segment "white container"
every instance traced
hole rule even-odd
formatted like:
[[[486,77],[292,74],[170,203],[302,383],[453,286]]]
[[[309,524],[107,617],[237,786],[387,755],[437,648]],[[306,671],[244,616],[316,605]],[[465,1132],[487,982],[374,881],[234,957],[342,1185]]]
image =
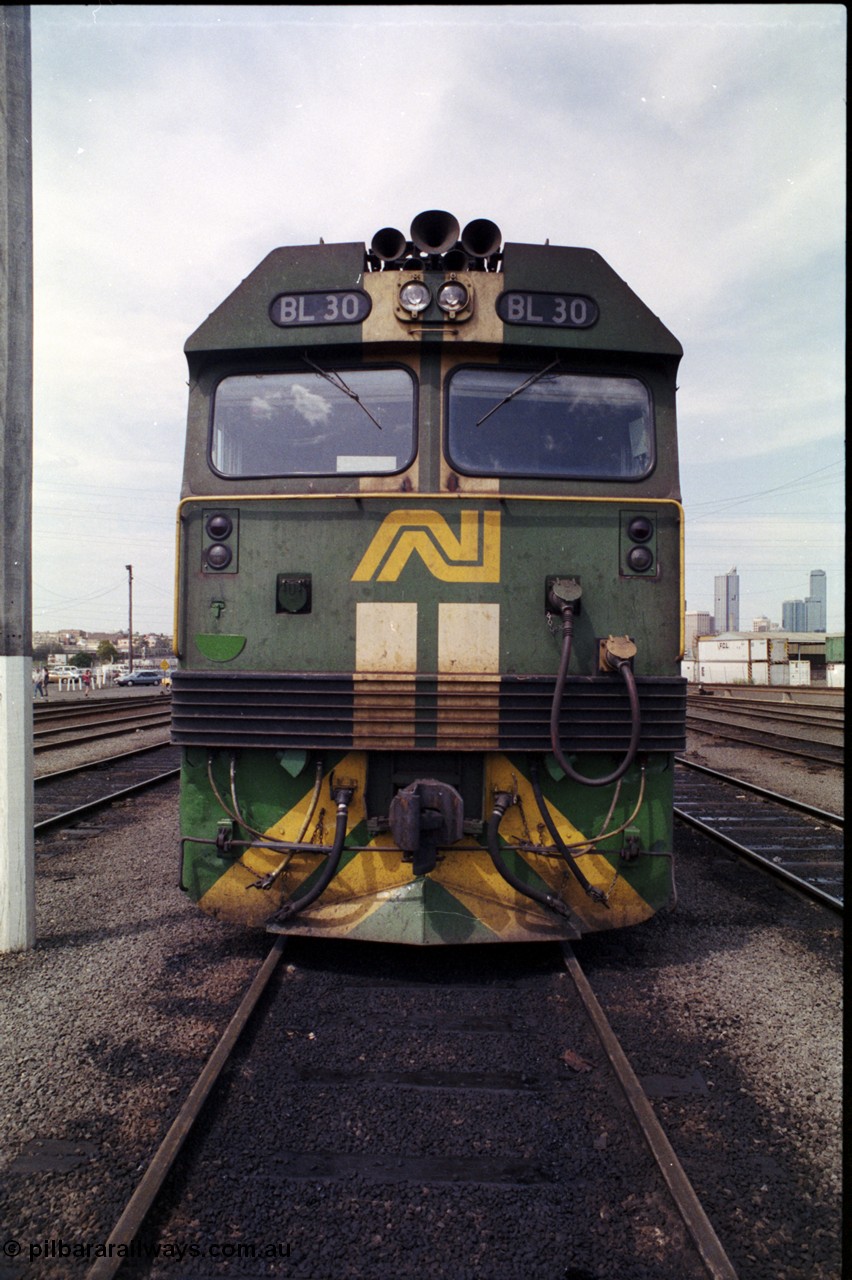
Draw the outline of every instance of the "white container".
[[[698,679],[700,683],[709,684],[738,684],[747,685],[752,682],[751,664],[746,661],[698,661]]]
[[[703,663],[748,661],[750,656],[750,642],[746,639],[717,639],[702,639],[698,641],[698,660]]]
[[[832,663],[826,665],[826,681],[828,687],[837,688],[845,688],[845,664],[841,663]]]
[[[769,664],[770,680],[771,686],[786,686],[790,684],[790,665],[785,662],[778,662]]]
[[[806,661],[792,661],[788,663],[789,673],[789,682],[791,686],[810,686],[811,681],[810,666],[810,662]]]

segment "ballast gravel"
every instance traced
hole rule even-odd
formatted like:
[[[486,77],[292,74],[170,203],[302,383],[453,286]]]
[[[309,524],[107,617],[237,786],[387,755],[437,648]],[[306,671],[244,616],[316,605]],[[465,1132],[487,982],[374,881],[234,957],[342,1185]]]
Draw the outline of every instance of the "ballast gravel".
[[[177,786],[169,783],[152,795],[127,802],[84,828],[42,843],[37,859],[38,943],[33,951],[0,956],[0,1235],[0,1277],[83,1278],[269,947],[269,938],[216,923],[199,914],[177,887]],[[681,826],[676,832],[678,910],[638,928],[584,940],[574,948],[742,1280],[835,1280],[840,1276],[841,926],[822,908],[808,906]],[[380,1246],[382,1205],[363,1204],[364,1247],[364,1280],[412,1274],[404,1240]],[[620,1230],[617,1220],[600,1220],[601,1254],[567,1273],[554,1240],[553,1268],[529,1280],[562,1280],[566,1276],[608,1280],[606,1234]],[[484,1280],[514,1275],[510,1259],[475,1265],[473,1250],[455,1272]],[[224,1152],[243,1200],[251,1201],[252,1152]],[[294,1276],[284,1257],[257,1274]],[[334,1280],[334,1246],[329,1246],[327,1270],[297,1272]],[[222,1236],[236,1229],[222,1205]],[[180,1280],[183,1270],[177,1257],[170,1273]]]

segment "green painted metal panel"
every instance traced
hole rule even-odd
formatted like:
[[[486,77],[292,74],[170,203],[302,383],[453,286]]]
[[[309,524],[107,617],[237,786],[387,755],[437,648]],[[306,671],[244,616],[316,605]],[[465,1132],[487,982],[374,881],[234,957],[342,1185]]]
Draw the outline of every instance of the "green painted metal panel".
[[[495,605],[499,613],[499,672],[510,674],[550,674],[557,669],[560,649],[559,628],[547,624],[546,586],[549,576],[578,578],[583,592],[575,629],[573,674],[596,674],[597,637],[628,634],[637,643],[636,673],[677,675],[680,607],[680,509],[672,504],[575,502],[413,499],[389,498],[264,499],[239,503],[237,571],[216,573],[203,566],[207,503],[184,505],[182,567],[184,582],[181,647],[188,669],[214,669],[223,661],[233,670],[350,671],[356,669],[357,604],[412,604],[416,608],[417,670],[430,673],[439,670],[438,627],[440,605]],[[626,574],[622,512],[648,511],[654,522],[651,572]],[[277,612],[277,582],[287,573],[311,579],[310,613]],[[499,526],[499,560],[492,581],[471,581],[483,564],[486,511]],[[451,559],[463,536],[462,513],[476,530],[476,562]],[[352,581],[371,549],[386,544],[384,553],[364,581]],[[440,579],[435,572],[458,573],[459,581]]]
[[[358,243],[279,248],[270,253],[188,339],[185,348],[192,369],[197,368],[200,356],[215,352],[240,351],[255,348],[305,348],[306,340],[305,328],[289,329],[278,327],[269,317],[269,307],[276,295],[286,292],[329,289],[341,290],[358,288],[364,275],[365,246]],[[360,324],[323,324],[310,331],[312,344],[360,343]]]

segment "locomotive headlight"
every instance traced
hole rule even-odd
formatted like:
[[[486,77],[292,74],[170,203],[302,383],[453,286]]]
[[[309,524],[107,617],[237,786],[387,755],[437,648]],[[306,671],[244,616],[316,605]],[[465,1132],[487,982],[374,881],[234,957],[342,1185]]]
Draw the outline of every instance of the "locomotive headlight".
[[[431,301],[431,293],[425,284],[419,281],[412,281],[403,285],[399,293],[399,299],[402,307],[412,315],[417,315],[428,307]]]
[[[653,563],[653,555],[650,549],[645,546],[635,546],[629,552],[627,556],[627,562],[631,570],[637,573],[642,573],[650,569]]]
[[[470,296],[466,286],[456,281],[451,281],[442,285],[438,293],[437,301],[439,306],[444,312],[452,314],[463,309],[468,305]]]
[[[219,540],[226,538],[230,535],[233,529],[233,523],[231,519],[227,514],[217,513],[208,518],[206,525],[206,533],[212,538]]]
[[[218,570],[226,569],[231,563],[233,556],[231,549],[225,543],[217,543],[207,549],[205,553],[205,558],[208,565],[212,568]]]

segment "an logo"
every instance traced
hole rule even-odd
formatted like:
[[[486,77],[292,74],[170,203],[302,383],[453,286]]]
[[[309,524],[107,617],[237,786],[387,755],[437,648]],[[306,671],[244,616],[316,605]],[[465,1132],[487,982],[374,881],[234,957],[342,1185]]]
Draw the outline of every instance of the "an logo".
[[[457,537],[443,516],[432,510],[396,510],[386,516],[353,574],[352,581],[396,581],[412,554],[416,552],[434,577],[444,582],[495,583],[500,581],[500,511],[461,511]]]

